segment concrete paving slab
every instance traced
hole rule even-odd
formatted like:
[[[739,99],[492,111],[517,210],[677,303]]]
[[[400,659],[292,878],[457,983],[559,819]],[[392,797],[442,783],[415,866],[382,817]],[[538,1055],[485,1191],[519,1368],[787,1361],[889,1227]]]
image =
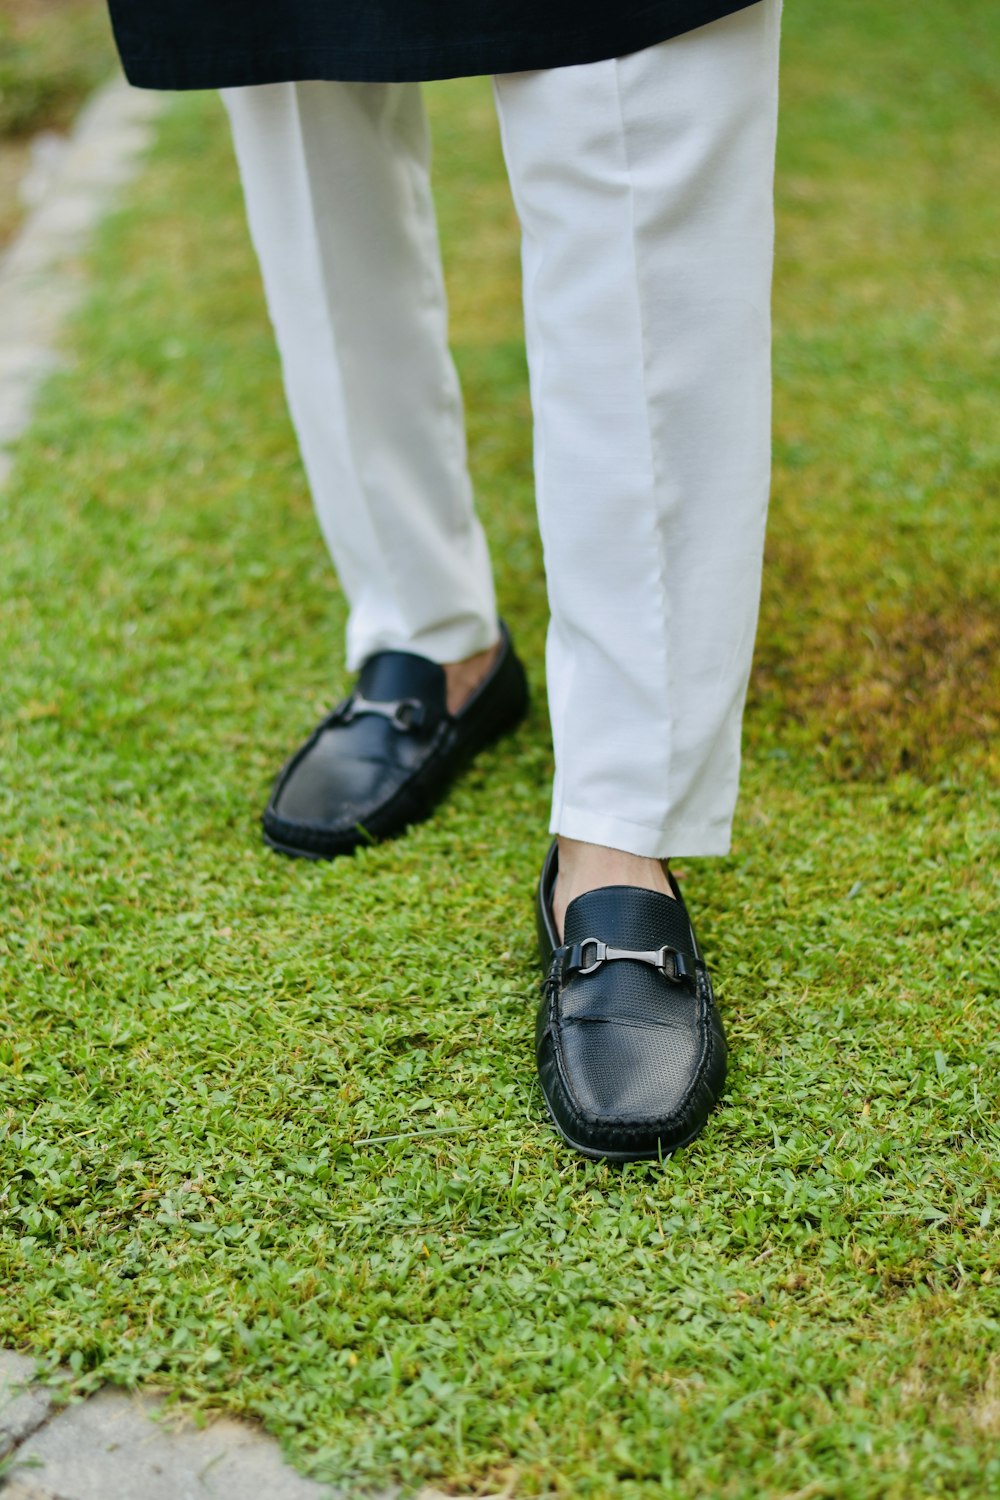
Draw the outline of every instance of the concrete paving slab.
[[[10,1479],[2,1492],[2,1500],[258,1500],[343,1500],[345,1492],[305,1479],[285,1464],[276,1443],[256,1427],[230,1419],[220,1419],[200,1431],[189,1424],[177,1430],[152,1419],[159,1403],[155,1398],[130,1395],[106,1388],[86,1401],[62,1409],[39,1431],[19,1446]]]
[[[35,1362],[28,1357],[6,1350],[0,1350],[0,1460],[39,1428],[47,1419],[53,1404],[53,1393],[45,1387],[29,1386],[35,1371]]]

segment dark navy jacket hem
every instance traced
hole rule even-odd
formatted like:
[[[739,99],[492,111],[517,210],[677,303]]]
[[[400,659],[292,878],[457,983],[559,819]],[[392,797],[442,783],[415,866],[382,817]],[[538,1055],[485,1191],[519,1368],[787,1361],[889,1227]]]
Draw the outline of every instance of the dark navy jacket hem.
[[[525,34],[474,37],[458,36],[446,43],[395,48],[384,45],[370,49],[317,45],[240,47],[238,43],[203,51],[186,47],[144,51],[133,45],[127,28],[115,28],[126,77],[136,87],[163,90],[208,89],[311,79],[383,82],[404,82],[523,71],[590,63],[638,51],[747,7],[757,0],[695,0],[684,6],[665,0],[633,17],[575,33]]]

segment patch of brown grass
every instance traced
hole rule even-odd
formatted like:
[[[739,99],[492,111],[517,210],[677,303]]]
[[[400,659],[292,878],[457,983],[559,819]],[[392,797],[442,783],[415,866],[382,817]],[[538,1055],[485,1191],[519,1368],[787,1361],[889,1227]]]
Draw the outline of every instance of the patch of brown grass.
[[[823,751],[825,769],[839,778],[881,778],[905,771],[920,775],[940,774],[948,764],[967,757],[994,759],[1000,727],[1000,607],[989,597],[929,592],[900,600],[867,600],[829,588],[800,543],[793,536],[778,536],[771,544],[750,700],[752,714],[764,714],[797,739],[808,738]]]

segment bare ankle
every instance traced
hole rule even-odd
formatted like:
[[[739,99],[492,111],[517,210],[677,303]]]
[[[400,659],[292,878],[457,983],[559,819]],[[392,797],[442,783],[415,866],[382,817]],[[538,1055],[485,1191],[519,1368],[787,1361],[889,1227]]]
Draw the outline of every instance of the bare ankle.
[[[442,664],[446,681],[447,709],[450,714],[456,714],[485,679],[500,653],[502,643],[498,641],[495,645],[460,661]]]
[[[637,856],[623,851],[559,836],[559,871],[553,898],[553,912],[561,936],[566,909],[571,901],[588,891],[615,885],[633,886],[672,896],[666,873],[666,860]]]

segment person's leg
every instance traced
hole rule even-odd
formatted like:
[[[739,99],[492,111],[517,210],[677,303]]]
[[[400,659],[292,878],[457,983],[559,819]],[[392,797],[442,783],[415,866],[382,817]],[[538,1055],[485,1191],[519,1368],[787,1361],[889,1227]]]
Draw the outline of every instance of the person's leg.
[[[427,816],[470,757],[516,724],[527,705],[525,677],[505,631],[501,636],[484,534],[473,512],[459,385],[448,349],[445,295],[429,179],[429,138],[418,85],[305,82],[225,90],[251,227],[282,360],[287,396],[317,509],[349,606],[347,665],[360,669],[352,694],[330,712],[280,770],[262,818],[265,841],[284,853],[328,859],[397,833]]]
[[[570,897],[602,885],[631,884],[666,890],[662,858],[726,852],[738,785],[740,724],[755,631],[769,475],[770,430],[769,317],[780,0],[762,0],[732,16],[632,56],[592,65],[497,77],[495,89],[507,164],[522,226],[526,324],[535,432],[536,485],[551,608],[548,671],[556,766],[551,828],[560,837],[559,922]]]
[[[250,224],[278,342],[289,404],[321,525],[349,603],[348,664],[355,669],[376,652],[397,648],[449,665],[450,699],[461,699],[488,667],[499,635],[487,546],[472,503],[459,384],[447,347],[447,312],[429,178],[429,138],[419,86],[305,82],[225,90]]]

